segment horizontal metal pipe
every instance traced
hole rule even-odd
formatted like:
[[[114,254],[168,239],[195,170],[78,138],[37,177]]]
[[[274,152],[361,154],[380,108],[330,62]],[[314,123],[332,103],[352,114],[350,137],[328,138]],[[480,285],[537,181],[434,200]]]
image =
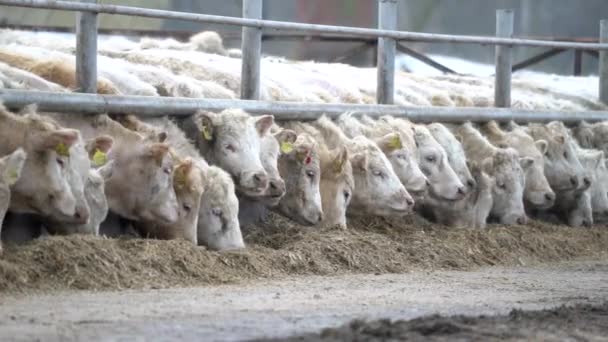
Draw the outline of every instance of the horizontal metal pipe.
[[[539,111],[492,108],[448,107],[409,107],[392,105],[328,104],[242,100],[180,98],[164,97],[106,95],[75,93],[60,93],[32,91],[0,89],[0,99],[7,107],[16,109],[35,102],[42,111],[70,112],[91,114],[99,113],[134,114],[146,116],[174,115],[179,116],[189,115],[200,109],[215,111],[231,108],[239,108],[252,113],[274,114],[277,120],[314,120],[323,114],[334,118],[345,112],[354,112],[358,114],[365,114],[375,117],[386,115],[405,118],[421,123],[436,122],[462,122],[466,121],[483,122],[494,120],[505,122],[512,120],[520,123],[535,122],[545,122],[557,120],[572,124],[583,119],[590,122],[608,120],[608,111]]]
[[[124,6],[103,4],[93,4],[65,1],[43,0],[0,0],[1,5],[58,10],[91,12],[165,19],[173,19],[197,22],[211,23],[284,30],[290,30],[302,32],[325,33],[344,34],[362,37],[369,37],[376,38],[380,37],[411,41],[463,43],[502,45],[521,46],[530,46],[563,48],[585,50],[608,50],[608,44],[561,42],[525,39],[453,35],[384,30],[350,27],[298,23],[264,20],[180,12]]]

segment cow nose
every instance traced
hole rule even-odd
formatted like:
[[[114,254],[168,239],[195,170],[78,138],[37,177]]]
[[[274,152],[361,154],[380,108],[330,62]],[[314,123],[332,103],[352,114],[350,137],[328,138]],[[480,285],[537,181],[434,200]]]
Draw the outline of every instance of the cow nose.
[[[591,185],[591,181],[588,177],[584,177],[583,179],[584,185],[588,187],[589,186]]]
[[[474,189],[476,185],[476,183],[474,179],[468,179],[467,181],[467,185],[470,189]]]
[[[268,184],[267,176],[265,173],[261,172],[259,173],[254,174],[253,178],[256,186],[261,188],[265,188]]]
[[[317,219],[317,223],[319,223],[323,221],[323,213],[321,213],[323,212],[319,213]]]
[[[275,195],[283,195],[285,192],[285,184],[282,180],[278,180],[274,179],[276,180],[270,180],[269,182],[269,186],[272,194]]]
[[[415,202],[414,201],[412,198],[408,198],[407,197],[406,202],[408,206],[413,206]]]
[[[464,187],[462,186],[460,187],[458,187],[457,192],[458,194],[462,195],[466,194],[464,193],[466,192]]]
[[[429,187],[431,186],[431,184],[429,180],[427,178],[425,181],[426,186]]]
[[[571,176],[573,177],[570,177],[570,182],[573,187],[577,187],[578,185],[578,180],[575,176]]]
[[[544,198],[549,202],[553,202],[555,199],[555,195],[556,194],[547,192],[546,194],[545,192]]]
[[[83,208],[77,208],[75,214],[74,213],[74,218],[80,223],[84,223],[88,222],[89,216],[89,214],[87,210]]]
[[[525,216],[520,216],[522,217],[518,217],[516,221],[518,223],[516,224],[522,225],[526,224],[527,219],[526,218]]]

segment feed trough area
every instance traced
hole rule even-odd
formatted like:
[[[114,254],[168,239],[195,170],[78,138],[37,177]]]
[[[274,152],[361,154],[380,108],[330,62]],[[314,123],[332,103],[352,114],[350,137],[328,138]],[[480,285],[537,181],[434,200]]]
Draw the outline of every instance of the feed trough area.
[[[546,39],[513,36],[515,17],[528,8],[496,11],[496,36],[431,34],[404,30],[396,18],[407,2],[384,0],[374,3],[376,29],[275,21],[262,0],[243,0],[239,17],[180,11],[121,6],[89,1],[0,1],[2,17],[33,11],[70,14],[75,26],[62,28],[8,21],[0,33],[0,340],[291,340],[297,341],[410,340],[604,340],[608,334],[608,57],[608,22],[599,22],[599,39]],[[266,44],[276,40],[302,43],[353,42],[373,51],[371,63],[346,63],[347,57],[294,58],[265,53]],[[243,27],[237,36],[210,29],[183,33],[106,28],[105,17],[171,21]],[[421,46],[432,44],[467,48],[481,44],[491,51],[495,64],[464,71],[465,59],[451,67],[440,64],[455,59],[420,53]],[[575,76],[523,70],[546,58],[567,50],[574,51]],[[516,63],[516,50],[534,48],[553,49]],[[583,77],[583,51],[597,60],[597,70]],[[430,73],[416,67],[422,63],[437,71]],[[402,69],[399,60],[417,59]],[[352,8],[368,6],[355,0]],[[431,12],[443,13],[439,4]]]

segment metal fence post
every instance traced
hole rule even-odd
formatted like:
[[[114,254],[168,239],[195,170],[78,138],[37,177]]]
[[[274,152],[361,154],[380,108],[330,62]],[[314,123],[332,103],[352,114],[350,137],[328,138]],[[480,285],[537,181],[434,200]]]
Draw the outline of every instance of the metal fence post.
[[[97,93],[97,13],[91,12],[78,12],[76,15],[76,37],[77,41],[76,48],[76,79],[77,91],[88,93]],[[91,3],[96,4],[98,0],[79,0],[84,3]]]
[[[395,80],[395,65],[396,43],[395,39],[389,38],[378,38],[377,53],[377,104],[394,104]],[[397,30],[397,0],[379,0],[378,13],[378,28],[386,30]]]
[[[512,63],[512,51],[510,46],[496,46],[495,51],[495,107],[511,107],[511,85]],[[513,32],[514,15],[513,10],[497,10],[496,15],[496,36],[500,38],[512,38]]]
[[[608,104],[608,54],[606,50],[600,50],[598,63],[599,67],[599,100],[605,104]],[[600,21],[600,39],[599,43],[608,43],[608,20],[605,19]]]
[[[258,100],[260,96],[260,71],[261,47],[262,29],[255,27],[242,27],[242,58],[241,81],[241,98],[244,99]],[[243,0],[243,18],[252,19],[262,19],[262,12],[263,0]]]

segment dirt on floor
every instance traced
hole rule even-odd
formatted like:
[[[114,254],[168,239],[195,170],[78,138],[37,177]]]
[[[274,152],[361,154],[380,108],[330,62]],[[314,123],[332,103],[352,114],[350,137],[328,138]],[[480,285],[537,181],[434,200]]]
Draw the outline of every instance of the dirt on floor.
[[[111,239],[83,236],[53,237],[36,240],[21,246],[6,245],[4,254],[0,259],[0,292],[78,289],[100,290],[162,288],[177,286],[193,286],[297,275],[334,275],[356,273],[401,273],[419,269],[432,270],[466,270],[482,266],[502,265],[506,266],[521,265],[605,256],[608,251],[608,227],[577,228],[532,221],[528,225],[507,227],[492,225],[486,230],[452,229],[435,225],[416,217],[397,220],[389,220],[380,218],[351,220],[349,230],[311,228],[298,226],[280,216],[272,215],[266,223],[245,230],[247,250],[218,253],[180,241],[163,241],[144,239]]]
[[[191,340],[226,341],[280,338],[300,336],[330,328],[343,326],[356,319],[374,322],[379,319],[408,320],[435,315],[450,316],[463,315],[472,317],[506,315],[512,310],[541,310],[576,304],[600,305],[608,299],[608,259],[602,260],[575,261],[546,265],[505,267],[501,266],[485,267],[470,271],[416,271],[399,274],[353,274],[334,276],[290,276],[276,280],[265,279],[229,284],[161,289],[106,291],[55,291],[51,293],[0,294],[0,341],[158,341]],[[393,323],[369,325],[361,324],[350,329],[357,338],[351,338],[351,333],[340,330],[333,336],[349,340],[365,340],[374,334],[390,336]],[[469,327],[460,321],[446,323],[438,319],[430,322],[427,335],[443,337],[442,328],[451,324],[462,328],[453,333],[496,331],[503,329]],[[520,331],[529,340],[535,340],[534,329]],[[559,322],[548,315],[547,324]],[[588,324],[593,328],[595,317],[588,318]],[[469,338],[465,340],[486,340],[490,338]],[[535,321],[522,322],[534,327]],[[548,326],[541,322],[537,326],[543,328]],[[316,339],[314,333],[309,339]]]
[[[446,317],[435,315],[419,318],[407,321],[402,320],[394,321],[385,319],[367,322],[359,320],[355,320],[343,327],[324,329],[321,333],[276,340],[275,341],[432,341],[493,341],[516,340],[551,341],[605,341],[608,337],[608,302],[598,306],[585,305],[563,306],[553,309],[534,311],[513,310],[508,315],[500,316],[481,316],[475,317],[462,315]]]

